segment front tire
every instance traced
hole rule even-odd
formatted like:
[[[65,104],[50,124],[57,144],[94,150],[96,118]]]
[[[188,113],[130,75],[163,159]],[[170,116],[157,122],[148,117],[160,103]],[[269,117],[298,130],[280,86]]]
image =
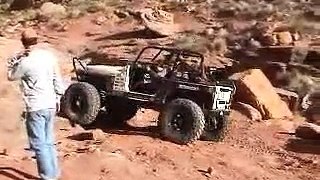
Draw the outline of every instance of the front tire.
[[[98,114],[100,110],[101,105],[99,92],[97,90],[94,86],[88,83],[84,82],[79,82],[71,85],[69,87],[66,91],[65,96],[64,94],[63,110],[64,114],[73,122],[80,125],[84,126],[92,124],[96,119],[96,117]]]
[[[159,125],[161,130],[161,134],[166,138],[176,143],[181,144],[188,144],[193,142],[199,139],[204,129],[205,121],[204,115],[202,109],[194,102],[190,100],[186,99],[176,99],[168,103],[164,110],[160,113],[159,120]]]

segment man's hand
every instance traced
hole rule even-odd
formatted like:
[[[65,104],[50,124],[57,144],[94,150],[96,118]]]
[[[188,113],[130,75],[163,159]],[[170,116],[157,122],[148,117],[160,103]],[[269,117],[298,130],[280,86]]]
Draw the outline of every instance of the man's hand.
[[[19,65],[17,64],[21,61],[16,57],[11,57],[13,58],[8,59],[7,63],[7,67],[9,68],[13,68],[14,66]]]
[[[21,121],[25,121],[27,118],[27,112],[25,111],[23,111],[20,116],[21,120]]]
[[[56,113],[59,113],[60,111],[60,103],[58,103],[60,102],[56,103]]]
[[[18,65],[23,58],[28,56],[29,52],[30,51],[23,51],[16,53],[14,56],[10,57],[7,61],[7,67],[10,68],[14,67],[14,66]]]

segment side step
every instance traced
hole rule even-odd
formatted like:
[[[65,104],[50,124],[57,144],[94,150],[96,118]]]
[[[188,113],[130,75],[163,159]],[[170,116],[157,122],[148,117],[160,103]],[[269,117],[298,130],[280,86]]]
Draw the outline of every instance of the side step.
[[[145,101],[145,102],[150,100],[151,98],[155,97],[155,95],[151,95],[142,93],[134,92],[128,92],[128,98],[134,100]]]

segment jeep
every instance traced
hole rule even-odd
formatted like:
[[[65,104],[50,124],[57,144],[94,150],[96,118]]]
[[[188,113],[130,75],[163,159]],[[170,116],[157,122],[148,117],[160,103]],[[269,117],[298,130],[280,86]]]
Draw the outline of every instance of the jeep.
[[[69,86],[65,93],[63,100],[63,111],[70,121],[83,126],[89,125],[95,122],[99,113],[105,112],[111,116],[113,121],[123,122],[133,117],[139,108],[153,109],[159,112],[159,115],[157,123],[162,136],[169,140],[179,144],[187,144],[195,141],[199,139],[208,140],[223,140],[228,129],[230,108],[231,102],[236,89],[233,81],[221,76],[222,72],[215,68],[205,66],[204,61],[204,56],[199,53],[178,48],[155,46],[147,46],[142,49],[134,61],[121,61],[117,64],[113,63],[101,64],[103,63],[87,63],[77,57],[73,57],[73,63],[76,81]],[[155,52],[148,57],[150,49]]]

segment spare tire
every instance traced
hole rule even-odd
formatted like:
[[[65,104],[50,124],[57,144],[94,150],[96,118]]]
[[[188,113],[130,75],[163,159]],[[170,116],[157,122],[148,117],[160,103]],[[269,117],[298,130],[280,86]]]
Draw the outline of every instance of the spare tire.
[[[96,119],[96,117],[98,114],[100,110],[101,105],[99,92],[97,90],[94,86],[88,83],[84,82],[79,82],[73,84],[69,86],[65,93],[63,100],[63,111],[64,113],[70,120],[71,121],[80,125],[89,125],[93,123]]]
[[[159,119],[159,125],[161,130],[161,134],[166,138],[176,143],[181,144],[186,144],[191,143],[199,139],[204,129],[205,125],[205,120],[203,112],[201,108],[194,102],[188,99],[184,99],[176,99],[168,103],[165,108],[160,114]]]

